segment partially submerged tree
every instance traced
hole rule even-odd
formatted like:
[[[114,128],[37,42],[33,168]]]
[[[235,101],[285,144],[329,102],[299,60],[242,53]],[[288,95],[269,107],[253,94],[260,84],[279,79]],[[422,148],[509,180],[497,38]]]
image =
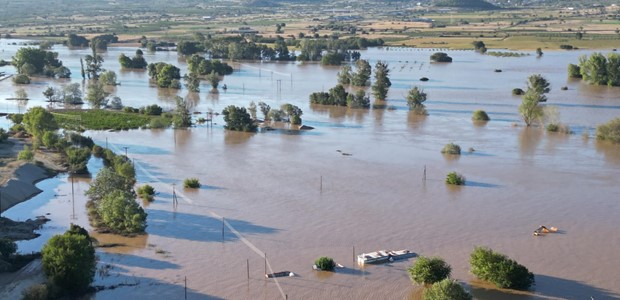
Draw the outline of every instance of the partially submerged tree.
[[[416,86],[411,89],[408,93],[407,98],[407,102],[409,109],[416,112],[416,113],[425,115],[426,113],[425,107],[423,103],[427,100],[427,94],[421,89],[420,89]]]
[[[526,124],[526,126],[531,126],[533,123],[541,120],[543,116],[543,110],[540,104],[541,100],[545,96],[543,96],[536,91],[532,89],[528,89],[528,90],[523,97],[521,105],[519,107],[519,111],[523,120]]]
[[[380,61],[378,61],[375,66],[375,79],[372,88],[373,95],[376,100],[380,100],[382,101],[386,99],[388,92],[389,87],[391,86],[391,82],[388,77],[389,73],[389,68],[387,63]]]
[[[480,247],[476,247],[470,256],[470,260],[471,272],[479,279],[491,282],[500,288],[516,289],[521,290],[528,290],[535,282],[534,274],[530,272],[527,268],[519,264],[515,261],[502,254],[495,252],[488,248]]]
[[[424,300],[471,300],[472,296],[457,282],[451,279],[447,278],[442,280],[431,285],[431,286],[424,290],[423,297]]]
[[[352,73],[352,69],[350,65],[344,65],[341,70],[338,74],[338,84],[344,85],[348,85],[351,84]]]
[[[432,284],[440,281],[449,277],[451,272],[451,267],[442,259],[438,257],[430,257],[420,256],[412,266],[408,270],[409,275],[412,281],[419,284]]]
[[[192,126],[191,116],[188,103],[182,98],[176,95],[175,99],[176,103],[176,108],[174,112],[173,119],[172,123],[175,128],[183,128]]]
[[[527,86],[528,86],[528,90],[533,90],[538,93],[541,97],[539,101],[540,102],[546,102],[547,100],[546,96],[544,96],[545,94],[550,92],[550,84],[542,75],[538,74],[533,74],[528,77]]]
[[[89,83],[87,90],[87,94],[86,99],[88,101],[92,108],[98,109],[107,105],[107,99],[106,99],[109,94],[104,89],[104,85],[101,81],[93,82]]]
[[[220,76],[214,70],[209,74],[206,76],[206,80],[208,81],[212,88],[212,92],[217,90],[218,85],[221,80]]]
[[[256,131],[256,126],[250,115],[244,107],[237,107],[233,105],[230,105],[223,110],[224,120],[226,122],[225,129],[235,131],[253,132]]]
[[[367,60],[366,60],[361,59],[356,62],[356,72],[352,74],[351,83],[354,86],[367,86],[372,72],[372,68]]]
[[[32,135],[39,141],[42,137],[44,132],[49,131],[54,131],[59,128],[54,116],[43,107],[38,106],[30,108],[24,115],[23,118],[23,123],[27,131]]]

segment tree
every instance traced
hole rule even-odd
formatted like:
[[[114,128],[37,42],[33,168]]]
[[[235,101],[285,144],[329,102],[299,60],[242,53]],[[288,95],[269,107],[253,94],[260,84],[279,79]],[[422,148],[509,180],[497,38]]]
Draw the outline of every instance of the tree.
[[[44,69],[53,70],[62,66],[62,62],[58,58],[58,53],[31,47],[21,47],[12,58],[12,63],[20,74],[31,75],[39,74],[51,77],[55,75],[54,73],[48,74]]]
[[[50,131],[46,131],[43,135],[42,138],[42,142],[45,147],[49,149],[53,149],[57,144],[59,140],[59,139],[58,135],[54,132]]]
[[[7,239],[3,238],[1,239],[0,240],[0,257],[1,257],[6,260],[17,251],[17,245],[14,241]]]
[[[63,86],[60,97],[62,98],[63,102],[70,104],[81,104],[82,102],[82,94],[81,87],[79,83],[72,83],[64,86]]]
[[[43,269],[49,280],[68,293],[73,294],[84,292],[92,282],[95,274],[96,266],[96,262],[95,251],[89,237],[83,235],[66,232],[65,234],[53,236],[44,246],[41,252]]]
[[[298,107],[294,105],[288,103],[281,105],[281,112],[282,110],[289,120],[290,123],[294,125],[300,125],[302,120],[301,119],[302,114],[303,114],[302,110]]]
[[[420,256],[413,265],[412,267],[408,268],[408,272],[410,277],[413,282],[420,284],[432,284],[440,281],[449,277],[451,272],[451,267],[442,259],[438,257],[428,257]]]
[[[597,126],[596,135],[597,139],[603,141],[609,141],[616,144],[620,143],[620,118],[615,118],[604,124]]]
[[[478,278],[492,283],[501,288],[505,288],[523,290],[529,289],[535,282],[534,274],[530,272],[527,268],[519,264],[515,261],[502,254],[495,252],[489,248],[481,247],[476,247],[470,256],[470,260],[471,272]]]
[[[433,284],[428,288],[424,290],[423,297],[424,300],[471,300],[473,296],[463,289],[463,288],[459,283],[448,278],[447,278]]]
[[[182,98],[177,96],[175,97],[176,105],[176,109],[175,109],[172,123],[175,128],[181,128],[190,127],[192,124],[191,120],[191,116],[188,105],[187,101]]]
[[[156,81],[158,87],[163,88],[180,88],[180,86],[176,86],[174,80],[177,80],[181,78],[180,73],[180,69],[173,65],[161,62],[157,63],[148,65],[148,73],[151,78]]]
[[[419,114],[426,114],[426,112],[425,107],[423,103],[425,102],[427,98],[427,94],[421,89],[420,89],[416,86],[411,89],[408,93],[407,98],[407,102],[409,109],[414,111]]]
[[[607,72],[608,76],[607,85],[610,86],[620,86],[620,54],[614,53],[609,53],[607,59]]]
[[[265,120],[268,120],[268,116],[269,112],[271,109],[271,107],[262,101],[258,103],[259,108],[264,117]]]
[[[550,84],[542,75],[538,74],[533,74],[528,77],[528,79],[527,83],[528,89],[531,89],[535,91],[539,94],[541,95],[540,102],[546,102],[547,100],[546,96],[543,95],[550,92]]]
[[[608,74],[607,61],[604,55],[600,53],[594,52],[588,59],[586,55],[579,57],[579,66],[582,77],[585,81],[591,84],[599,85],[603,85],[607,84],[608,80]]]
[[[86,63],[86,72],[87,76],[89,79],[98,80],[100,72],[102,71],[102,67],[101,67],[104,60],[101,56],[97,54],[97,50],[96,45],[91,45],[92,53],[92,55],[86,55],[85,59]]]
[[[540,121],[543,116],[543,110],[539,103],[544,99],[543,96],[536,91],[532,89],[528,89],[523,96],[522,102],[519,107],[519,111],[523,120],[527,126],[531,126],[535,121]]]
[[[436,52],[430,56],[430,60],[433,62],[452,62],[453,60],[452,58],[445,53],[441,52]]]
[[[93,82],[89,83],[87,90],[87,94],[86,99],[89,103],[91,107],[97,109],[107,105],[106,97],[110,94],[104,90],[104,86],[102,82],[98,81],[99,82]]]
[[[127,56],[124,54],[120,54],[119,58],[119,62],[122,68],[124,69],[128,69],[133,68],[132,62],[131,58]]]
[[[475,121],[489,121],[490,119],[487,113],[483,110],[477,110],[473,112],[472,116],[472,120]]]
[[[56,93],[56,90],[52,87],[50,86],[49,85],[43,93],[43,95],[47,98],[49,102],[52,102]]]
[[[110,99],[108,107],[111,109],[116,110],[121,110],[123,107],[122,99],[120,97],[116,96],[115,96]]]
[[[206,76],[206,79],[212,87],[212,91],[217,91],[217,88],[221,80],[218,74],[217,74],[214,69],[210,74]]]
[[[349,85],[351,82],[352,73],[351,75],[352,70],[350,65],[344,65],[341,70],[338,74],[338,84],[345,85]]]
[[[543,52],[541,48],[537,48],[536,51],[537,57],[541,57],[543,56]]]
[[[339,84],[329,90],[329,103],[321,103],[324,104],[328,104],[340,106],[346,106],[347,104],[347,96],[348,94],[342,85]]]
[[[486,53],[487,49],[485,43],[481,41],[475,41],[471,44],[473,44],[474,48],[475,51],[483,54]]]
[[[457,185],[464,185],[466,180],[464,176],[456,172],[451,172],[447,174],[445,182],[446,184]]]
[[[104,196],[97,207],[98,213],[106,227],[117,233],[124,234],[130,234],[143,233],[146,227],[146,219],[147,215],[141,207],[137,203],[134,196],[127,193],[121,190],[116,190],[109,194]]]
[[[257,119],[257,107],[254,101],[251,101],[248,107],[247,111],[249,112],[252,119],[255,120]]]
[[[15,84],[30,84],[31,82],[31,80],[29,76],[24,74],[17,74],[12,79]]]
[[[104,71],[100,76],[99,80],[105,85],[117,85],[117,76],[115,72],[113,71]]]
[[[375,79],[372,88],[373,95],[376,100],[380,100],[382,101],[386,99],[388,92],[389,87],[391,86],[391,82],[388,77],[389,71],[388,64],[381,61],[378,61],[375,66]]]
[[[237,107],[233,105],[230,105],[223,110],[224,120],[226,124],[224,127],[228,130],[237,131],[252,132],[256,131],[256,126],[250,115],[244,107]]]
[[[91,153],[90,149],[86,148],[76,147],[70,147],[65,150],[67,157],[67,162],[69,166],[69,170],[74,173],[80,174],[87,173],[87,165],[89,158],[90,160]]]
[[[85,194],[92,200],[97,203],[104,197],[110,194],[114,191],[118,189],[125,191],[129,191],[132,190],[133,183],[117,173],[110,167],[104,167],[98,172],[96,177],[91,183],[88,189]]]
[[[568,67],[568,76],[571,78],[582,78],[581,72],[579,66],[574,64],[569,64]]]
[[[369,80],[371,75],[372,70],[370,65],[368,61],[366,60],[361,59],[356,62],[356,72],[352,75],[351,84],[354,86],[367,86]]]
[[[315,262],[315,264],[320,270],[327,271],[333,271],[336,265],[333,259],[332,258],[323,256],[323,257],[318,258]]]
[[[184,76],[184,78],[185,84],[189,91],[194,92],[199,92],[200,90],[200,77],[198,76],[194,73],[189,73]]]
[[[370,107],[370,100],[368,96],[367,98],[365,91],[363,90],[359,90],[354,94],[356,95],[350,94],[347,95],[347,106],[350,108],[355,108],[353,109],[362,108],[366,108],[366,109]]]
[[[59,128],[53,115],[42,107],[38,106],[30,108],[24,115],[23,118],[23,123],[25,127],[28,132],[40,141],[44,132],[49,131],[55,131]]]

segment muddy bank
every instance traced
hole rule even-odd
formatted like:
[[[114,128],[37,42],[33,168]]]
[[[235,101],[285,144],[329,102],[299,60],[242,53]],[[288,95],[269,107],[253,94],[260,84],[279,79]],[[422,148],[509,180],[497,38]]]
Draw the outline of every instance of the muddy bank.
[[[14,170],[13,175],[0,190],[1,196],[1,210],[5,211],[15,205],[28,199],[41,192],[41,190],[34,185],[41,180],[48,178],[56,174],[55,173],[31,163],[27,163],[20,166]]]

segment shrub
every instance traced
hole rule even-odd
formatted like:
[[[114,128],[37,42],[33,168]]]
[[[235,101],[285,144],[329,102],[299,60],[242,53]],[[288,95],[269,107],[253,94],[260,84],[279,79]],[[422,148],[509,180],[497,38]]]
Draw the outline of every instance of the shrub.
[[[329,271],[333,271],[336,265],[333,259],[332,258],[323,256],[323,257],[318,258],[315,262],[315,264],[320,270]]]
[[[550,123],[546,126],[546,130],[549,132],[555,132],[567,134],[571,134],[572,132],[570,128],[566,125],[561,123]]]
[[[441,52],[436,52],[430,56],[430,60],[434,62],[452,62],[452,58],[445,53]]]
[[[154,104],[152,105],[146,106],[139,109],[139,112],[142,114],[149,115],[158,116],[162,114],[163,108],[157,105],[158,104]]]
[[[463,288],[459,283],[448,278],[447,278],[434,284],[428,288],[424,290],[423,299],[426,300],[471,300],[472,296],[466,291]]]
[[[598,140],[605,141],[609,141],[613,143],[620,143],[620,118],[616,118],[606,123],[597,126],[596,136]]]
[[[8,140],[9,136],[8,132],[3,128],[0,128],[0,143],[5,141]]]
[[[451,267],[442,259],[438,257],[434,257],[428,258],[429,257],[420,256],[412,266],[408,270],[409,275],[412,281],[419,284],[432,284],[440,281],[449,277],[451,272]]]
[[[142,198],[149,201],[153,201],[153,197],[155,193],[155,189],[151,186],[147,184],[146,185],[140,186],[137,190],[137,194]]]
[[[95,273],[96,265],[95,251],[90,238],[79,234],[73,234],[69,232],[64,233],[66,234],[53,236],[45,245],[41,252],[43,269],[51,282],[70,294],[74,294],[84,292],[92,282]]]
[[[49,149],[53,149],[57,144],[59,139],[58,135],[54,132],[50,131],[45,131],[43,134],[42,138],[42,142],[45,147]]]
[[[449,143],[448,145],[447,143],[441,151],[442,154],[461,155],[461,149],[459,145],[453,143]]]
[[[171,120],[168,118],[163,117],[160,117],[151,119],[149,124],[149,128],[157,129],[166,128],[170,126],[171,124]]]
[[[490,119],[488,115],[485,111],[481,110],[478,110],[474,111],[472,116],[472,120],[477,121],[489,121]]]
[[[16,84],[30,84],[31,82],[30,77],[24,74],[19,74],[13,77],[13,82]]]
[[[121,190],[116,190],[104,197],[100,202],[97,208],[97,212],[105,226],[106,227],[116,233],[123,234],[128,234],[143,233],[146,227],[146,219],[147,215],[141,207],[137,203],[131,195]]]
[[[5,259],[9,258],[9,256],[14,254],[17,250],[17,246],[15,242],[8,239],[0,239],[0,256]]]
[[[225,129],[234,131],[255,132],[257,127],[250,115],[244,107],[237,107],[233,105],[230,105],[223,110],[224,120],[226,122]],[[274,109],[269,112],[271,113]],[[272,119],[270,115],[270,119]]]
[[[184,187],[187,188],[200,188],[201,185],[198,179],[196,178],[188,178],[184,180]]]
[[[6,117],[10,120],[15,124],[21,124],[23,120],[24,116],[24,114],[10,114]]]
[[[67,162],[69,165],[69,170],[76,173],[87,173],[87,163],[90,158],[91,150],[87,148],[74,147],[70,147],[65,150],[67,157]]]
[[[568,76],[571,78],[582,78],[581,71],[579,66],[574,64],[569,64],[568,67]]]
[[[18,153],[18,159],[21,160],[32,161],[34,158],[34,153],[29,147],[25,145],[23,149],[23,150]]]
[[[30,286],[22,291],[22,300],[46,300],[49,298],[49,294],[48,287],[46,284],[35,284]]]
[[[526,92],[523,89],[519,88],[514,88],[512,91],[512,95],[517,96],[523,95]]]
[[[575,47],[571,45],[565,44],[563,44],[559,46],[561,50],[562,49],[567,50],[571,50],[575,49]]]
[[[447,184],[458,185],[464,185],[465,183],[465,177],[460,174],[456,172],[451,172],[447,174],[446,181]]]
[[[515,261],[502,254],[495,252],[489,248],[481,247],[476,247],[470,256],[470,260],[471,272],[479,279],[491,282],[500,288],[505,288],[523,290],[530,288],[535,282],[534,275],[525,267],[519,264]]]
[[[104,150],[101,146],[97,145],[94,145],[92,149],[92,155],[98,158],[101,158],[103,155],[103,150]]]

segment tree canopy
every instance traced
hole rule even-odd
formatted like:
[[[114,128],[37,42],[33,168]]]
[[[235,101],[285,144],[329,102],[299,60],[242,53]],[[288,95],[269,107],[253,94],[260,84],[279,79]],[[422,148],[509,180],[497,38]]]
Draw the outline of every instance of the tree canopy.
[[[408,268],[408,272],[412,281],[419,284],[432,284],[440,281],[449,277],[451,272],[451,267],[442,259],[438,257],[430,257],[420,256],[413,265],[412,267]]]
[[[515,261],[502,254],[495,252],[489,248],[481,247],[476,247],[470,256],[470,260],[471,272],[478,278],[492,283],[501,288],[507,288],[512,289],[525,290],[531,287],[535,281],[534,275],[525,267],[519,264]]]
[[[162,62],[152,63],[148,65],[148,73],[150,78],[156,81],[158,87],[163,88],[173,88],[180,89],[180,84],[179,79],[181,78],[180,69],[174,65]]]
[[[27,131],[35,137],[40,140],[44,132],[49,131],[55,131],[59,128],[53,115],[44,108],[39,106],[30,108],[24,115],[23,118],[23,123]]]
[[[252,132],[256,131],[256,126],[250,115],[244,107],[237,107],[233,105],[230,105],[223,110],[224,120],[226,124],[224,127],[228,130],[237,131]]]
[[[442,280],[431,285],[431,286],[424,290],[423,297],[424,300],[471,300],[472,296],[457,282],[448,278]]]

